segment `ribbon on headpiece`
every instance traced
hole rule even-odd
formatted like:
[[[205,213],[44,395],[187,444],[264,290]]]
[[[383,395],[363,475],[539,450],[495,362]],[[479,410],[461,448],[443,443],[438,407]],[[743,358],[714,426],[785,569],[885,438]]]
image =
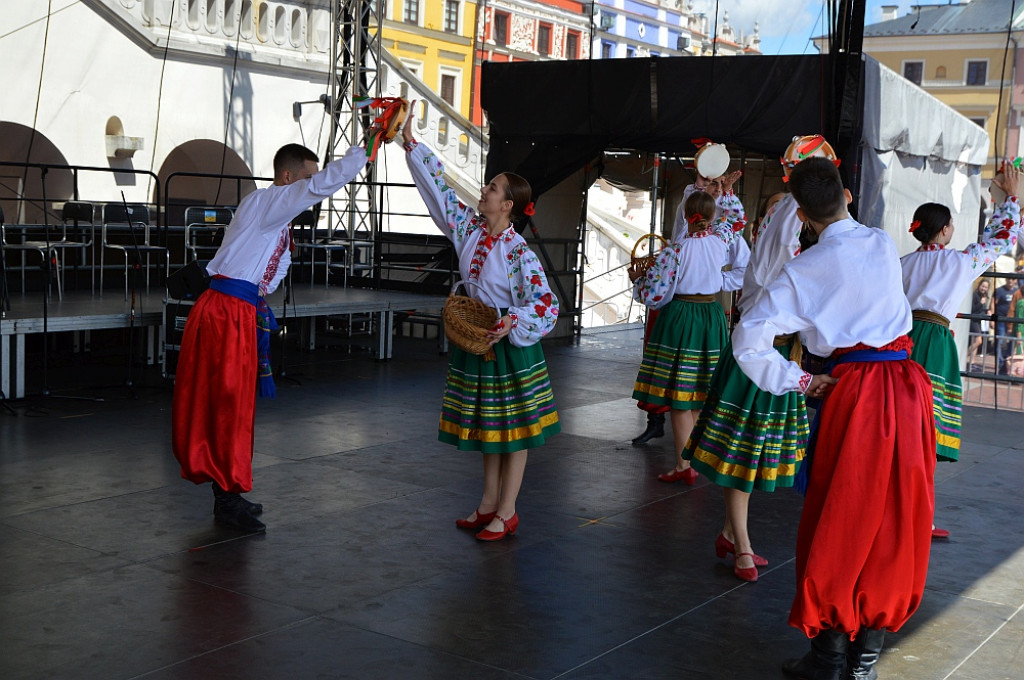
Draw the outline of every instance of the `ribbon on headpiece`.
[[[812,136],[805,142],[796,149],[796,159],[788,159],[784,157],[780,157],[780,161],[783,166],[791,170],[801,161],[812,156],[815,153],[828,142],[823,135],[818,134]],[[841,161],[839,158],[830,159],[837,168],[841,165]],[[788,173],[781,178],[784,183],[788,183],[789,179]]]
[[[386,97],[372,98],[364,96],[356,96],[353,100],[354,109],[368,108],[381,110],[368,129],[368,133],[366,153],[369,160],[374,161],[380,147],[385,143],[393,139],[405,117],[408,105],[404,99],[396,97]]]
[[[523,214],[527,216],[533,216],[535,213],[535,207],[534,202],[530,201],[523,209]]]
[[[909,228],[909,232],[912,233],[916,230],[921,226],[921,221],[919,220],[915,220],[913,221],[912,221]]]

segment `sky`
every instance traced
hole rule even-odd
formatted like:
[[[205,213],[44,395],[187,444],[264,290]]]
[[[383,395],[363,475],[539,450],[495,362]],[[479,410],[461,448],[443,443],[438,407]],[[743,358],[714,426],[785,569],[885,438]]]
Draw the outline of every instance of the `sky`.
[[[750,35],[753,31],[755,21],[759,23],[762,53],[768,55],[818,53],[809,38],[826,33],[824,0],[694,0],[694,9],[713,16],[717,4],[720,23],[724,12],[728,11],[730,24],[745,35]],[[866,0],[865,24],[878,23],[881,19],[881,5],[900,5],[899,16],[905,15],[909,10],[911,4],[921,4],[923,0],[917,0],[913,3],[894,0]],[[925,0],[927,2],[938,3],[942,0]]]

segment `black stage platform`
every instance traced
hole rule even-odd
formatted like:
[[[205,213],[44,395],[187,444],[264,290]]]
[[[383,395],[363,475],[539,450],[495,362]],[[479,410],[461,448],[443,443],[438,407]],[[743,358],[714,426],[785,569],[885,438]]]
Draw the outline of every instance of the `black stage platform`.
[[[160,362],[163,356],[161,327],[164,323],[164,293],[139,294],[127,300],[117,291],[108,291],[103,296],[77,292],[66,292],[62,300],[53,295],[47,303],[45,326],[47,333],[85,333],[98,330],[135,327],[145,338],[144,362],[151,365]],[[394,291],[377,291],[369,289],[297,285],[293,287],[288,306],[285,311],[283,286],[267,299],[278,318],[286,312],[289,319],[307,319],[334,315],[371,314],[376,316],[375,330],[376,358],[390,359],[394,316],[396,312],[414,310],[439,312],[445,297]],[[26,336],[44,333],[44,314],[42,293],[11,295],[11,308],[0,320],[0,391],[12,398],[23,398],[26,393],[26,375],[25,346]],[[315,343],[315,326],[310,326],[304,334],[310,347]],[[87,349],[88,342],[82,341],[82,349]]]
[[[277,399],[258,404],[253,499],[265,504],[266,535],[246,537],[213,525],[211,489],[182,481],[170,452],[170,389],[155,366],[145,370],[135,399],[107,390],[101,403],[35,397],[14,402],[15,417],[0,410],[0,640],[0,679],[311,680],[316,678],[477,680],[550,679],[648,680],[781,678],[780,661],[804,653],[808,642],[785,622],[794,592],[794,543],[802,498],[792,490],[753,494],[750,525],[755,549],[771,561],[756,584],[740,583],[712,548],[723,518],[722,493],[702,477],[694,487],[660,483],[654,477],[674,461],[669,437],[635,449],[627,441],[643,428],[643,416],[629,397],[640,356],[641,328],[585,336],[579,345],[545,344],[564,431],[531,455],[518,508],[522,523],[516,537],[486,545],[453,525],[480,500],[480,457],[436,442],[436,428],[446,364],[434,341],[399,338],[392,362],[337,350],[294,353],[289,362],[302,382],[279,381]],[[1024,473],[1024,414],[967,408],[961,462],[937,466],[937,517],[952,539],[934,543],[924,604],[902,632],[891,635],[878,668],[882,679],[989,680],[1020,678],[1024,662],[1024,506],[1019,483]],[[84,372],[60,373],[60,382],[82,395],[107,375],[99,364]]]

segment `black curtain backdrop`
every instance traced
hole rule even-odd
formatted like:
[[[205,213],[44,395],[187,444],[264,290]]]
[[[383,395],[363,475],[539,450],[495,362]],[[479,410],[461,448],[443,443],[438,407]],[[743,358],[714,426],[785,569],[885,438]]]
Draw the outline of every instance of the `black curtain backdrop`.
[[[789,56],[690,57],[499,63],[485,62],[482,67],[481,100],[490,122],[490,148],[485,172],[488,179],[503,171],[514,171],[530,181],[536,198],[582,167],[597,160],[605,149],[626,149],[684,155],[695,152],[693,139],[702,137],[755,152],[780,156],[794,136],[819,133],[835,141],[837,128],[830,100],[836,92],[833,59],[827,55],[797,55]],[[841,157],[846,149],[836,148]]]

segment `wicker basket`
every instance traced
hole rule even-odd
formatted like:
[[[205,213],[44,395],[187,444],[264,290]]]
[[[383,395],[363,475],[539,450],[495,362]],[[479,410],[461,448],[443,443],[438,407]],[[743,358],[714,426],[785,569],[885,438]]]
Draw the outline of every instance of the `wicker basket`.
[[[669,244],[664,238],[657,234],[650,233],[638,238],[631,252],[631,265],[642,277],[653,264],[659,251]],[[649,254],[641,256],[637,256],[637,252],[641,245],[646,241],[650,241]],[[661,242],[658,245],[658,251],[654,251],[655,241]]]
[[[454,285],[442,311],[445,335],[451,343],[467,352],[478,355],[483,355],[486,360],[495,359],[492,347],[488,340],[487,333],[498,320],[497,311],[486,304],[468,296],[456,294],[457,287],[468,282],[460,281]]]

